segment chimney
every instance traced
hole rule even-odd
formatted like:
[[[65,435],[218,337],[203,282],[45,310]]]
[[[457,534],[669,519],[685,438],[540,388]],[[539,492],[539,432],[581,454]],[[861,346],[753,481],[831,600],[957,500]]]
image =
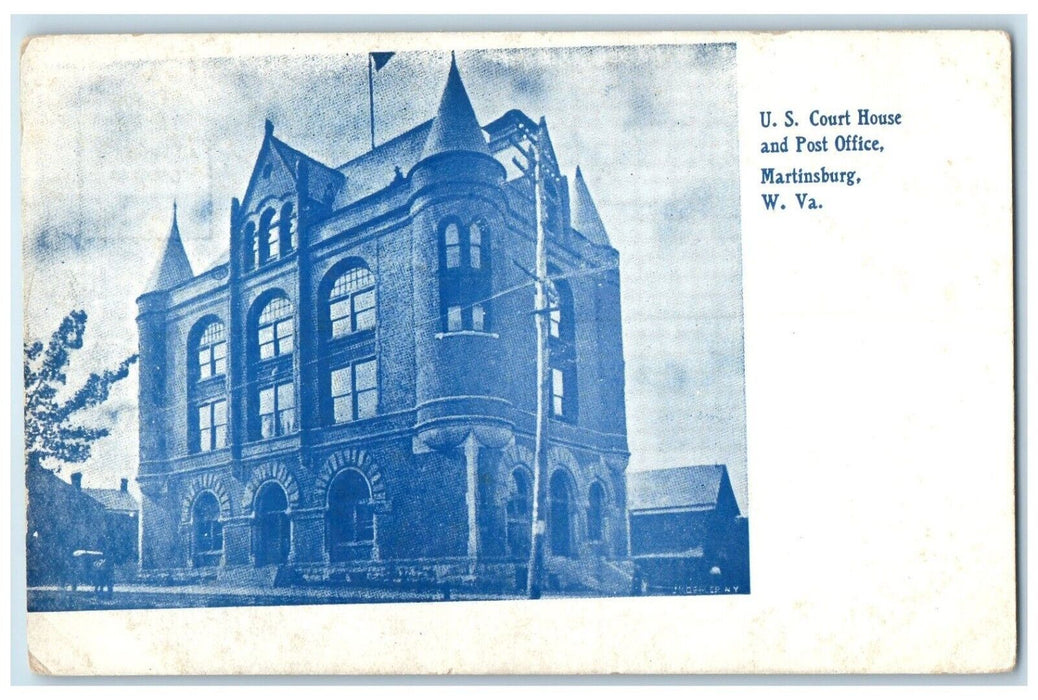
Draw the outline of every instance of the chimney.
[[[126,478],[121,478],[120,481],[120,491],[123,492],[127,492],[128,488],[128,479]]]
[[[71,474],[71,483],[77,490],[81,490],[82,486],[82,472],[75,472]]]

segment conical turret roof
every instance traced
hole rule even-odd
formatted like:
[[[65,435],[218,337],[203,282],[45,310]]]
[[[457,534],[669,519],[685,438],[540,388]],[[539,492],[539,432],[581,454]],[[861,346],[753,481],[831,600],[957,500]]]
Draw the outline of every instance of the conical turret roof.
[[[151,292],[167,290],[191,279],[194,275],[180,236],[177,220],[176,204],[174,202],[172,226],[163,253],[148,282],[145,292]]]
[[[577,166],[573,183],[571,197],[571,222],[572,228],[578,231],[591,242],[598,245],[609,246],[610,242],[604,226],[590,193],[579,166]]]
[[[422,153],[422,159],[442,153],[460,151],[467,151],[490,155],[485,139],[462,81],[453,55],[446,84],[440,100],[440,104]]]

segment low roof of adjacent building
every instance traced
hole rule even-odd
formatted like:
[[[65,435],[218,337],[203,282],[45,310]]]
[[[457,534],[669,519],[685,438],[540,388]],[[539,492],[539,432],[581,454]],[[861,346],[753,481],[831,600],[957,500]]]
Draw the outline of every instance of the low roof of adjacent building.
[[[716,507],[721,497],[722,487],[730,488],[725,465],[698,465],[627,473],[627,498],[629,511],[688,509],[699,509]]]
[[[111,511],[132,512],[139,512],[139,505],[137,501],[129,492],[118,489],[107,489],[83,488],[83,492],[97,501],[107,510]]]

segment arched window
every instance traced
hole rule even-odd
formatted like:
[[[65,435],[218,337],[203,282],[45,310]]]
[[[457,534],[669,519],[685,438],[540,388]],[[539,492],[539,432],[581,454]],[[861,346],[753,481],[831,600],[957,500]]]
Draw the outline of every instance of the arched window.
[[[469,266],[474,269],[479,269],[482,265],[482,232],[480,222],[475,221],[470,224],[469,231]]]
[[[529,555],[532,533],[531,529],[532,507],[531,487],[527,476],[523,468],[518,467],[512,472],[507,505],[507,535],[509,554],[516,557],[525,557]]]
[[[326,520],[327,544],[330,560],[335,561],[370,558],[375,535],[373,510],[371,500],[371,490],[365,477],[359,472],[353,469],[345,469],[335,477],[329,487]]]
[[[454,222],[449,222],[444,230],[444,240],[445,262],[447,268],[457,268],[461,266],[461,251],[460,230],[458,224]]]
[[[549,511],[549,529],[551,549],[552,553],[558,556],[570,556],[572,552],[571,517],[571,494],[567,474],[560,469],[551,476],[549,487],[550,504]]]
[[[297,247],[297,232],[296,219],[292,202],[287,202],[281,207],[279,218],[279,237],[281,249],[280,255],[286,255]]]
[[[223,539],[222,524],[219,519],[220,515],[219,503],[215,495],[209,491],[205,491],[197,496],[192,508],[193,552],[194,567],[215,566],[219,565],[223,549]]]
[[[206,326],[199,337],[195,353],[197,376],[199,382],[214,376],[220,376],[226,374],[226,339],[224,323],[214,320]]]
[[[443,330],[449,333],[468,331],[484,332],[489,330],[488,306],[491,289],[490,285],[487,226],[484,220],[477,219],[464,226],[456,219],[450,218],[440,223],[440,281]]]
[[[278,241],[277,230],[271,226],[272,219],[275,213],[274,209],[268,208],[262,214],[260,220],[257,235],[259,240],[258,257],[259,264],[262,264],[278,256]]]
[[[227,445],[227,416],[226,383],[223,379],[227,371],[227,343],[224,323],[213,317],[206,317],[199,321],[189,334],[187,403],[188,413],[188,445],[191,452],[207,452],[223,448]]]
[[[256,224],[252,221],[248,221],[245,225],[243,232],[243,244],[245,268],[247,271],[255,268],[258,263],[258,239],[256,233]]]
[[[263,360],[292,353],[294,344],[294,311],[291,301],[283,296],[276,296],[266,303],[259,315],[257,326],[258,359]]]
[[[296,431],[295,389],[290,358],[294,348],[294,311],[292,303],[283,295],[277,294],[264,303],[255,319],[255,345],[252,351],[255,360],[249,365],[249,375],[252,386],[250,393],[249,434],[252,439],[264,439]]]
[[[603,541],[604,525],[604,513],[605,497],[604,490],[601,484],[597,481],[591,484],[588,495],[588,509],[587,513],[588,533],[588,541],[596,543]]]
[[[336,278],[329,295],[328,302],[329,327],[332,338],[339,338],[355,332],[372,329],[376,323],[375,277],[366,267],[357,266],[345,271]]]

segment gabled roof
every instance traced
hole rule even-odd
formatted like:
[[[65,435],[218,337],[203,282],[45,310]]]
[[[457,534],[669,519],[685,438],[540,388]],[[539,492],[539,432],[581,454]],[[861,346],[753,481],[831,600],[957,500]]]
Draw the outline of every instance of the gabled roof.
[[[82,491],[101,504],[105,509],[110,511],[133,512],[139,511],[139,505],[135,498],[128,492],[117,489],[96,489],[84,488]]]
[[[321,202],[330,202],[344,185],[344,177],[340,172],[319,162],[270,134],[270,146],[286,164],[298,186],[301,180],[305,181],[306,190],[300,194],[314,201]]]
[[[486,142],[452,54],[452,61],[437,113],[422,152],[422,159],[446,152],[468,151],[490,155]]]
[[[192,278],[193,272],[181,239],[177,221],[177,210],[174,202],[172,225],[161,257],[146,285],[145,292],[156,292],[170,289]]]
[[[596,245],[609,246],[610,242],[604,226],[590,193],[579,166],[577,166],[573,182],[570,203],[572,228],[580,232],[583,236]]]
[[[724,465],[700,465],[627,473],[627,495],[628,509],[632,511],[642,510],[697,509],[716,507],[721,497],[722,483],[731,489]]]

